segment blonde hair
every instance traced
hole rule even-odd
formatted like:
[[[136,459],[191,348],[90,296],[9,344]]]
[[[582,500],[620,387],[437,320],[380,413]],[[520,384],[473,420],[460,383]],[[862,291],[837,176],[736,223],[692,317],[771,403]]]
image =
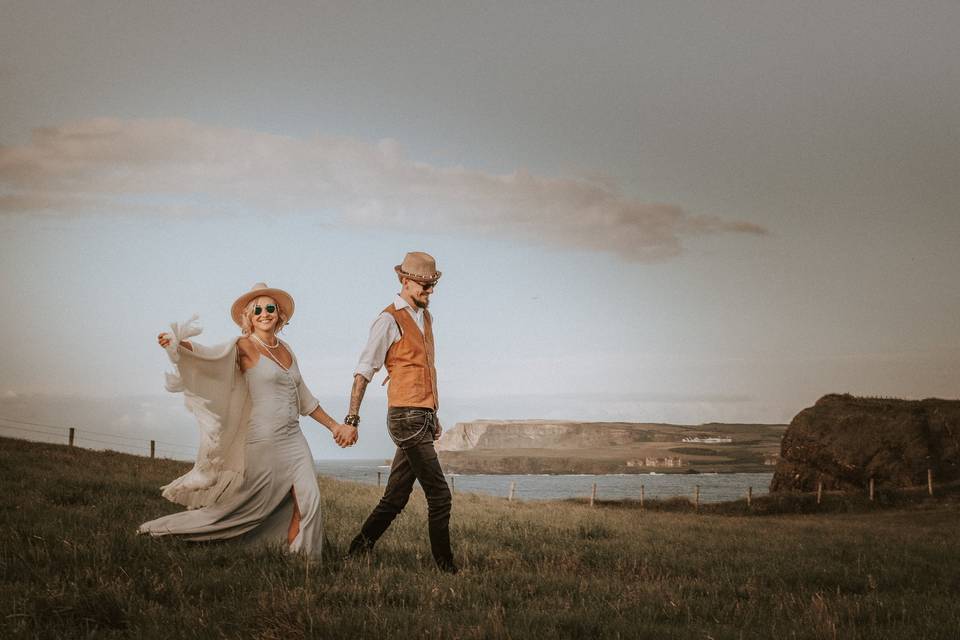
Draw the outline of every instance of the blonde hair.
[[[270,300],[277,308],[277,321],[274,327],[274,334],[279,334],[287,323],[288,318],[282,308],[275,299],[269,296],[259,296],[248,303],[241,314],[241,329],[242,335],[247,336],[253,333],[253,312],[258,300]],[[265,306],[265,302],[259,306]]]

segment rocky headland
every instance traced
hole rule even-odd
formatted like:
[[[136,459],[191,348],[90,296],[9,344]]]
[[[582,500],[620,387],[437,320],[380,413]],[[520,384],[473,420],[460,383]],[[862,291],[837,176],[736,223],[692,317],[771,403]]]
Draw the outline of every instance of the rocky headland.
[[[545,474],[680,473],[707,471],[772,471],[786,425],[730,424],[677,425],[657,423],[590,422],[532,420],[514,421],[478,420],[458,424],[443,435],[437,446],[445,468],[454,473]]]
[[[879,486],[906,487],[926,484],[927,469],[931,469],[938,482],[960,481],[960,400],[927,399],[918,401],[859,397],[832,394],[825,396],[795,417],[783,437],[780,458],[770,487],[771,491],[814,491],[821,480],[826,490],[863,490],[872,477]]]

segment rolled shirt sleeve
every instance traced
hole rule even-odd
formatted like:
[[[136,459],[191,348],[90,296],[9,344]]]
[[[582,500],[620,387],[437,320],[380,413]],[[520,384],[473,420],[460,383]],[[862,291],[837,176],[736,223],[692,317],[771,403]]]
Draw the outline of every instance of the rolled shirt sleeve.
[[[400,339],[400,333],[395,320],[389,312],[384,312],[376,318],[371,327],[367,343],[360,357],[354,375],[360,374],[369,382],[379,370],[383,367],[387,351],[394,342]]]

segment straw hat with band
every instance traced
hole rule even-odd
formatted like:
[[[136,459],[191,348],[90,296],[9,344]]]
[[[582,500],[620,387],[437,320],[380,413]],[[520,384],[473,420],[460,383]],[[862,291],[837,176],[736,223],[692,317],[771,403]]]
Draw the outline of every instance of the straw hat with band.
[[[284,290],[268,287],[264,282],[254,284],[250,291],[240,296],[233,304],[231,308],[231,317],[237,325],[242,326],[242,316],[245,308],[251,301],[259,297],[264,296],[271,297],[276,301],[280,311],[286,316],[287,322],[291,319],[294,313],[295,305],[292,296]]]
[[[395,270],[399,278],[408,278],[423,284],[434,283],[441,277],[442,272],[436,270],[436,266],[435,259],[429,254],[422,252],[408,252],[405,257],[401,265],[395,265]]]

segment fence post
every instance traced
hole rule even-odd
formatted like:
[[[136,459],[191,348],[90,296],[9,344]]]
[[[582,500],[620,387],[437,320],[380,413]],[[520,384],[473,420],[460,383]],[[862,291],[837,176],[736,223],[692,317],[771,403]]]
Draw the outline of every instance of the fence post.
[[[640,507],[644,509],[644,505],[645,493],[644,486],[642,483],[640,486]]]
[[[700,485],[698,484],[696,485],[695,486],[695,509],[699,511],[700,501]]]
[[[928,494],[933,497],[933,473],[931,468],[928,468],[927,472],[927,476]]]
[[[508,500],[512,502],[514,497],[515,489],[515,482],[511,481],[509,493]]]
[[[70,426],[69,431],[69,446],[73,447],[74,446],[75,438],[75,428]]]
[[[454,493],[455,489],[455,476],[451,475],[450,480],[450,486],[451,494]]]
[[[590,501],[590,506],[593,507],[595,502],[597,491],[597,484],[594,482],[592,486],[592,491]]]
[[[382,471],[377,470],[377,486],[380,487],[381,485],[381,481]]]
[[[874,502],[875,488],[875,482],[872,476],[869,480],[869,500]]]
[[[822,497],[823,483],[821,479],[819,482],[818,480],[817,491],[817,496],[816,500],[817,505],[821,505]]]
[[[748,508],[751,507],[752,503],[752,486],[748,486],[747,499],[747,504]]]
[[[151,459],[155,458],[155,444],[156,444],[154,440],[150,440],[150,457]]]

